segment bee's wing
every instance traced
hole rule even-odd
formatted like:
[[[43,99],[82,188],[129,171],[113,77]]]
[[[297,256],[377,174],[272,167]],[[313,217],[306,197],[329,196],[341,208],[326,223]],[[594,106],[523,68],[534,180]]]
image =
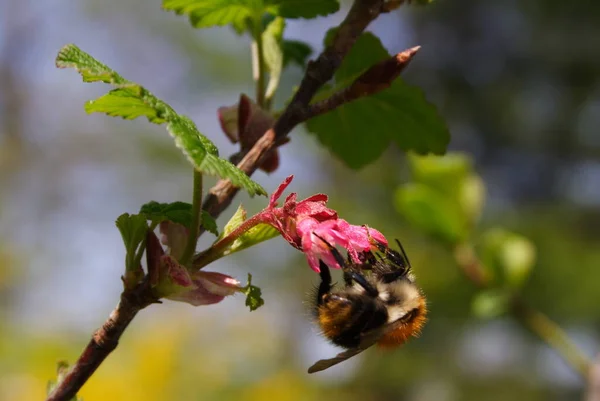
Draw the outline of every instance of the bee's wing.
[[[342,362],[351,357],[352,357],[365,350],[366,348],[357,347],[337,354],[334,358],[326,359],[319,360],[308,369],[308,373],[315,373],[329,368]]]
[[[358,347],[347,350],[338,354],[333,358],[319,360],[308,369],[308,373],[315,373],[327,369],[344,361],[364,351],[376,343],[384,334],[397,328],[402,323],[399,321],[388,325],[382,328],[373,330],[370,332],[363,334],[361,341]]]
[[[358,347],[347,350],[338,354],[332,358],[319,360],[308,369],[308,373],[315,373],[327,369],[344,361],[366,350],[377,342],[383,333],[383,330],[374,330],[368,333],[364,334]]]

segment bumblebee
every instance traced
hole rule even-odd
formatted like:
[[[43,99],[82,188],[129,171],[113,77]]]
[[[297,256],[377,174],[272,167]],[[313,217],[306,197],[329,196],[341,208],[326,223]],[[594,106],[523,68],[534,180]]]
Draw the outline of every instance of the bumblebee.
[[[387,245],[377,242],[377,251],[360,253],[360,263],[353,262],[349,255],[346,261],[337,249],[321,238],[326,243],[343,272],[344,287],[338,290],[334,288],[329,268],[324,262],[320,261],[320,274],[321,282],[316,291],[314,314],[324,336],[334,344],[346,349],[333,358],[320,360],[308,369],[308,373],[313,373],[327,369],[361,352],[375,344],[384,347],[394,347],[402,345],[412,336],[418,336],[426,320],[427,311],[425,298],[421,291],[415,284],[409,260],[400,242],[396,240],[400,251],[390,249]]]

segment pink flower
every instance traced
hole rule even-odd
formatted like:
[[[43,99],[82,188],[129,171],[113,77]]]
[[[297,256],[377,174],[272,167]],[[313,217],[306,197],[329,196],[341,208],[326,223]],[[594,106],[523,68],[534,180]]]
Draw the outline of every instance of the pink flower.
[[[180,252],[181,245],[187,241],[187,230],[182,225],[170,222],[166,222],[160,226],[164,243],[169,246],[169,254],[166,254],[154,232],[148,231],[146,246],[148,271],[151,285],[155,294],[159,297],[188,303],[194,306],[213,304],[221,301],[227,296],[242,290],[240,282],[230,276],[221,273],[200,271],[191,272],[177,261],[177,256]]]
[[[186,291],[181,291],[165,297],[175,301],[185,302],[195,306],[213,304],[220,302],[227,296],[234,294],[242,289],[239,281],[225,274],[214,272],[206,272],[201,270],[190,275],[193,286]]]
[[[288,176],[271,196],[268,207],[257,216],[258,219],[275,227],[290,244],[305,253],[310,267],[319,273],[319,260],[334,268],[341,268],[334,258],[328,245],[341,247],[347,250],[349,255],[356,263],[360,263],[360,253],[369,251],[374,248],[376,241],[387,246],[387,240],[379,231],[363,226],[350,225],[347,221],[338,218],[337,212],[326,206],[328,198],[325,194],[317,194],[298,202],[296,193],[292,193],[286,198],[282,207],[277,207],[277,202],[283,192],[292,181],[293,176]]]

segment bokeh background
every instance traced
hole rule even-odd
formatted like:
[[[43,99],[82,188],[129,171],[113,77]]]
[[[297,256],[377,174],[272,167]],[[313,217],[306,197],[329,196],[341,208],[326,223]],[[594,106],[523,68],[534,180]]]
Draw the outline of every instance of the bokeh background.
[[[201,131],[219,145],[224,156],[236,151],[219,130],[215,109],[235,103],[241,91],[252,95],[249,42],[227,29],[193,30],[185,18],[160,10],[160,1],[122,0],[0,0],[0,400],[40,400],[59,360],[72,361],[118,301],[125,253],[113,220],[122,212],[136,212],[144,202],[191,199],[191,169],[163,128],[140,120],[131,122],[83,112],[83,102],[105,92],[103,85],[84,84],[73,70],[56,70],[53,61],[60,46],[73,42],[126,77],[140,83],[196,121]],[[282,148],[282,168],[268,176],[260,172],[253,177],[271,192],[286,175],[295,174],[293,189],[301,198],[317,192],[329,193],[331,205],[353,224],[368,224],[402,240],[431,305],[430,321],[419,339],[390,354],[374,349],[329,371],[311,377],[304,372],[313,361],[338,352],[321,338],[312,324],[306,302],[309,291],[319,278],[307,268],[303,255],[276,239],[214,264],[211,268],[243,279],[250,271],[267,304],[250,314],[242,297],[230,297],[218,305],[198,308],[173,302],[151,307],[140,314],[123,337],[120,346],[80,392],[86,401],[107,400],[403,400],[412,401],[499,400],[575,400],[583,398],[586,384],[555,352],[510,318],[479,320],[471,315],[472,284],[462,276],[449,251],[407,224],[394,207],[393,192],[409,178],[405,156],[393,147],[376,163],[356,173],[343,165],[300,127],[292,133],[292,142]],[[557,320],[590,358],[600,351],[600,5],[587,1],[441,0],[428,7],[404,9],[381,17],[371,28],[392,53],[420,43],[423,48],[404,76],[407,81],[422,87],[447,121],[452,134],[451,149],[470,152],[487,186],[488,196],[481,226],[500,225],[530,238],[538,249],[538,261],[523,294],[527,302]],[[320,52],[323,33],[342,19],[349,2],[343,2],[343,11],[327,18],[289,23],[285,36],[309,41]],[[287,70],[277,100],[281,106],[301,77],[300,68]],[[266,200],[236,197],[251,213],[262,209]],[[221,224],[234,212],[232,208],[219,219]]]

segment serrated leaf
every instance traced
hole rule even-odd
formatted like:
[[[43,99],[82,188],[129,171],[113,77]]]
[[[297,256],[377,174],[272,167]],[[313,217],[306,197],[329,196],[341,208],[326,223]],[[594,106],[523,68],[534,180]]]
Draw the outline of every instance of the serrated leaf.
[[[451,244],[455,244],[466,238],[468,233],[468,226],[465,218],[461,211],[459,206],[455,201],[444,194],[420,183],[412,183],[399,188],[396,193],[395,200],[396,209],[407,218],[407,220],[430,235],[441,239]]]
[[[151,201],[143,205],[140,209],[140,213],[146,215],[147,219],[157,224],[163,221],[171,221],[182,225],[190,229],[191,221],[192,205],[188,203],[184,202],[160,203],[155,201]],[[202,221],[201,226],[213,234],[218,235],[218,228],[215,219],[206,211],[202,209]]]
[[[255,286],[251,284],[252,280],[252,275],[248,272],[248,284],[242,292],[246,295],[245,305],[249,307],[251,312],[264,305],[264,301],[262,298],[262,292],[260,288]]]
[[[120,232],[126,249],[126,271],[137,271],[140,266],[136,266],[135,259],[136,253],[140,245],[145,240],[148,227],[146,216],[142,214],[131,215],[126,212],[117,218],[116,225]]]
[[[283,66],[285,67],[291,63],[294,63],[303,68],[305,68],[308,57],[312,54],[313,50],[311,46],[307,43],[301,41],[295,40],[283,40],[282,44],[283,58]]]
[[[207,211],[203,210],[201,211],[202,221],[201,226],[207,231],[213,234],[218,237],[219,236],[217,224],[215,220]]]
[[[168,123],[167,130],[174,137],[176,145],[180,148],[197,170],[203,173],[217,176],[223,179],[229,179],[236,186],[246,189],[251,196],[257,194],[266,195],[264,189],[257,183],[253,181],[242,171],[228,161],[218,157],[218,150],[213,143],[199,132],[195,124],[188,117],[178,114],[167,104],[153,95],[150,91],[135,83],[128,81],[74,45],[70,44],[65,46],[60,50],[56,60],[56,65],[60,68],[72,67],[79,71],[85,82],[100,81],[114,85],[118,88],[96,100],[87,103],[86,108],[87,112],[102,112],[112,116],[119,116],[130,119],[145,115],[152,123]]]
[[[98,112],[106,114],[113,117],[120,117],[131,120],[143,116],[147,117],[150,122],[157,124],[165,123],[165,119],[161,118],[157,109],[151,105],[146,103],[137,93],[133,92],[128,88],[119,88],[111,91],[95,100],[88,101],[85,105],[85,111],[88,113]]]
[[[159,223],[168,220],[182,225],[189,228],[191,223],[191,213],[192,205],[184,202],[160,203],[155,201],[151,201],[143,205],[140,209],[140,213],[146,215],[147,219],[152,221],[154,223]]]
[[[205,143],[206,139],[198,132],[194,124],[187,117],[183,117],[168,124],[167,130],[175,139],[176,146],[180,148],[191,163],[200,171],[207,174],[214,175],[230,180],[236,186],[244,188],[252,196],[257,194],[262,195],[266,195],[265,191],[259,184],[252,180],[242,171],[230,162],[218,157],[218,153],[209,153]]]
[[[248,21],[260,19],[264,13],[268,13],[286,18],[313,18],[326,15],[335,12],[340,8],[337,0],[163,0],[163,9],[174,11],[178,14],[188,15],[193,26],[197,28],[204,28],[216,26],[232,25],[237,32],[241,33],[248,29]]]
[[[91,82],[100,81],[111,84],[116,85],[124,84],[129,82],[116,72],[73,45],[66,45],[58,53],[55,65],[59,68],[74,68],[79,71],[83,78],[84,82]]]
[[[475,295],[472,301],[472,310],[475,316],[482,318],[493,318],[498,317],[507,313],[510,306],[511,297],[509,293],[500,289],[493,289],[489,290],[484,290]]]
[[[381,155],[391,141],[396,143],[403,150],[412,150],[420,154],[443,154],[446,150],[450,137],[448,130],[433,105],[428,102],[420,89],[406,84],[399,77],[388,88],[376,94],[347,103],[326,114],[318,116],[306,122],[308,131],[317,135],[319,140],[350,167],[357,169],[371,163]],[[324,87],[314,100],[320,101],[347,87],[363,72],[376,63],[390,57],[378,38],[370,33],[363,33],[346,57],[335,75],[335,87]],[[325,42],[333,37],[335,31],[330,31]]]

